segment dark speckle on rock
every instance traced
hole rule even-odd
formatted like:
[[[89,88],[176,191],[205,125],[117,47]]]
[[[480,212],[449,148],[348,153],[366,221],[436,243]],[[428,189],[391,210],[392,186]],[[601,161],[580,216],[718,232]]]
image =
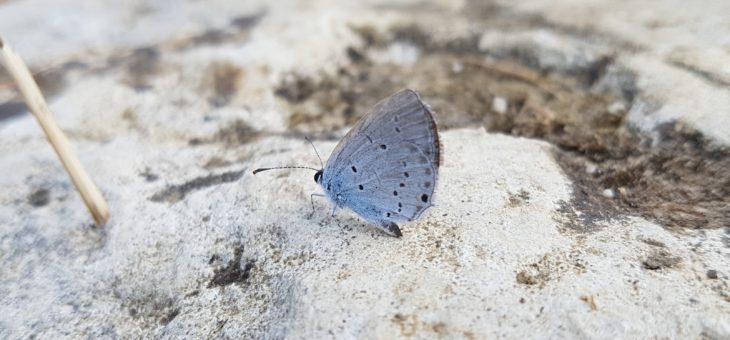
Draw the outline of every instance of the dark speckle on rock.
[[[516,281],[521,284],[529,285],[533,285],[537,284],[537,280],[531,275],[529,274],[525,271],[520,271],[516,276]]]
[[[246,260],[245,263],[242,263],[243,246],[237,246],[234,251],[234,258],[225,266],[215,270],[214,276],[208,285],[208,288],[219,286],[220,287],[236,283],[244,283],[248,280],[251,271],[255,265],[255,260]],[[215,262],[214,255],[209,263]]]
[[[656,270],[674,267],[681,262],[681,258],[674,256],[666,250],[662,249],[652,251],[642,262],[643,268],[650,270]]]
[[[266,14],[266,11],[262,11],[251,15],[246,15],[237,17],[231,20],[231,25],[239,30],[246,31],[244,30],[249,30],[256,26]]]
[[[45,188],[41,188],[33,191],[28,197],[28,201],[32,206],[39,207],[44,206],[48,204],[50,200],[50,190]]]
[[[144,178],[146,182],[153,182],[158,180],[159,178],[159,176],[151,171],[149,168],[147,168],[142,172],[141,171],[140,176]]]

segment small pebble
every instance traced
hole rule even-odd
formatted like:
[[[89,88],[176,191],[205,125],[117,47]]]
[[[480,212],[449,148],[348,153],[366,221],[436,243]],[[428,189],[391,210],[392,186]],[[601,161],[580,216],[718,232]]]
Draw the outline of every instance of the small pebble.
[[[457,74],[462,72],[464,68],[463,64],[459,62],[453,62],[451,66],[451,69],[453,73]]]
[[[602,195],[607,198],[614,198],[615,196],[615,194],[613,190],[609,188],[606,189],[602,191]]]
[[[609,105],[607,109],[609,113],[614,114],[622,113],[626,111],[626,108],[623,102],[618,101]]]
[[[591,174],[592,174],[596,173],[597,169],[597,167],[595,164],[589,163],[587,164],[586,165],[586,173]]]
[[[507,101],[504,97],[496,96],[495,96],[492,103],[492,111],[493,111],[499,114],[505,114],[507,111],[508,105]]]

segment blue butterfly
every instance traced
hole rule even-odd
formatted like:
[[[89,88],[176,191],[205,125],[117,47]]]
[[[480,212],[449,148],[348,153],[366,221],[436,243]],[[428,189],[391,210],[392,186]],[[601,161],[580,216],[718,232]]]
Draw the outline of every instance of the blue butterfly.
[[[403,235],[397,223],[412,221],[418,218],[431,206],[440,164],[441,148],[437,126],[431,108],[423,102],[417,92],[406,88],[376,104],[341,140],[322,169],[316,170],[314,181],[323,187],[327,197],[337,206],[349,208],[365,219],[390,234],[399,237]],[[254,173],[266,170],[297,167],[257,168]]]

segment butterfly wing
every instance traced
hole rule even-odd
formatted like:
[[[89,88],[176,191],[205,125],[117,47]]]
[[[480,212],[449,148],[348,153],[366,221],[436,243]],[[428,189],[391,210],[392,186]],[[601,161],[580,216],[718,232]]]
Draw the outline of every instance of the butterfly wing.
[[[366,219],[377,224],[388,231],[396,235],[400,233],[395,222],[417,219],[431,204],[437,177],[441,151],[437,129],[431,110],[414,90],[403,90],[376,104],[371,111],[352,128],[334,150],[324,169],[323,178],[323,185],[334,200],[351,209]]]

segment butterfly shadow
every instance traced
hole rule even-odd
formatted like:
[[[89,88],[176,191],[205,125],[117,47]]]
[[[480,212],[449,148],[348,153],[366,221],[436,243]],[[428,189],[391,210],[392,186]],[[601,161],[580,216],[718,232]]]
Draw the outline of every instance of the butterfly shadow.
[[[328,206],[333,206],[331,213],[330,213],[319,221],[319,226],[325,226],[331,223],[329,221],[335,221],[341,234],[345,235],[353,231],[356,227],[364,231],[368,231],[371,227],[367,223],[360,219],[353,213],[339,207],[335,206],[329,202],[323,194],[314,193],[309,196],[312,204],[312,211],[307,216],[307,220],[314,220],[317,212],[323,211],[320,203],[316,208],[314,202],[314,197],[319,197],[324,198],[329,203]],[[371,228],[375,231],[378,228]]]

